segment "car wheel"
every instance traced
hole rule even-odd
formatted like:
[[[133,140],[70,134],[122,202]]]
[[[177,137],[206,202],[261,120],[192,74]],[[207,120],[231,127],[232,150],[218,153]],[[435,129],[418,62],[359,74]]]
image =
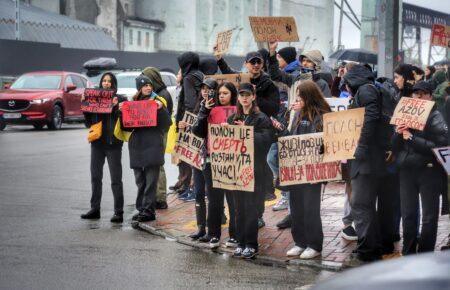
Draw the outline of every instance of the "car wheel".
[[[62,109],[59,105],[55,105],[52,110],[51,120],[47,124],[48,129],[53,130],[58,130],[61,128],[63,119],[63,113]]]
[[[6,125],[6,123],[2,121],[0,121],[0,131],[3,131],[5,129]]]
[[[36,123],[38,124],[33,124],[33,127],[37,130],[42,130],[42,129],[44,126],[44,124]]]

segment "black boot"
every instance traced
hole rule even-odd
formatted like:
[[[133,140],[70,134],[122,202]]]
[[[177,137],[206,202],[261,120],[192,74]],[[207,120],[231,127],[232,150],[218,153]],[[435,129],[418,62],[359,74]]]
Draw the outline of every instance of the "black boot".
[[[81,218],[84,219],[89,219],[91,220],[96,219],[100,219],[100,210],[98,209],[91,209],[86,213],[81,215]]]
[[[110,218],[110,222],[115,223],[122,223],[123,221],[123,213],[115,213],[111,219]]]
[[[198,230],[197,232],[190,235],[188,236],[194,240],[197,240],[202,237],[206,234],[206,229],[205,231],[206,225],[206,205],[203,201],[203,203],[196,203],[195,207],[196,211],[196,215]]]

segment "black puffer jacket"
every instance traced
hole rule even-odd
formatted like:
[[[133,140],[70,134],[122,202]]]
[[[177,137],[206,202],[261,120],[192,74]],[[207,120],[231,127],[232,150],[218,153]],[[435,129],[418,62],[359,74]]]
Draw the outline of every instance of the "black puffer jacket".
[[[167,109],[170,116],[172,115],[173,111],[173,102],[171,94],[170,94],[165,86],[158,89],[155,88],[155,93],[159,96],[163,97],[166,100],[167,104]]]
[[[364,121],[359,141],[354,155],[355,159],[350,161],[350,177],[353,178],[359,173],[364,174],[380,174],[384,172],[384,151],[382,142],[377,138],[381,133],[377,131],[382,129],[381,122],[381,110],[380,99],[378,91],[374,85],[374,80],[372,72],[362,65],[354,65],[344,76],[344,82],[350,87],[352,95],[354,96],[351,108],[365,108]]]
[[[280,98],[279,91],[276,85],[273,83],[268,74],[262,72],[259,78],[251,78],[251,83],[256,86],[256,98],[257,104],[261,111],[269,117],[276,117],[280,109]],[[217,62],[220,69],[223,74],[229,74],[240,73],[230,68],[223,58],[222,58]]]
[[[412,140],[404,140],[402,135],[394,133],[393,138],[393,149],[397,157],[397,162],[400,168],[417,168],[419,169],[424,167],[429,163],[439,166],[436,159],[433,154],[432,149],[438,147],[447,146],[448,142],[447,138],[448,128],[443,116],[438,110],[434,107],[428,118],[426,125],[423,131],[409,129],[413,136]]]

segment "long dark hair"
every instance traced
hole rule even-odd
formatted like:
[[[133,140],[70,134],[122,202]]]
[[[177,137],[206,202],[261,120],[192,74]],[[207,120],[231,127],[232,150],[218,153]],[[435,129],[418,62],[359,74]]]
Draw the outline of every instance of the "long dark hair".
[[[103,89],[102,84],[103,80],[106,75],[109,75],[111,79],[111,89],[113,89],[116,94],[117,90],[117,80],[115,76],[112,72],[106,72],[101,76],[99,84],[99,88]]]
[[[315,82],[310,80],[306,80],[301,83],[297,88],[297,96],[301,97],[304,103],[304,106],[300,112],[300,118],[296,122],[300,122],[303,117],[307,117],[310,122],[314,123],[315,116],[320,115],[331,112],[331,109],[323,94],[318,86]]]
[[[221,106],[219,98],[219,92],[222,87],[224,87],[230,91],[231,93],[230,105],[233,106],[235,106],[237,101],[237,97],[238,93],[236,88],[233,83],[229,82],[222,82],[218,87],[216,91],[216,95],[215,102],[216,106]]]
[[[244,114],[243,107],[238,100],[236,103],[236,113],[234,118],[235,122],[237,120],[243,120],[245,119]],[[255,95],[255,99],[252,102],[252,106],[250,110],[249,115],[252,115],[260,112],[260,110],[257,104],[256,99],[256,94],[254,90],[251,95]]]

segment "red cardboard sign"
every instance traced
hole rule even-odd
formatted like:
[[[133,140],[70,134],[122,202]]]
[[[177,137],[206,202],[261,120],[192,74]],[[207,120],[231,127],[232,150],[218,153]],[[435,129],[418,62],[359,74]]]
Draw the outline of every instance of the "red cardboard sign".
[[[91,113],[111,113],[113,105],[112,100],[114,95],[114,91],[112,90],[97,89],[91,88],[86,88],[84,92],[85,100],[81,102],[81,111]]]
[[[146,127],[152,127],[157,125],[157,112],[158,106],[156,102],[152,100],[144,100],[140,101],[127,101],[123,103],[122,108],[122,118],[123,124],[125,128]]]
[[[235,113],[236,111],[236,107],[234,106],[217,106],[219,107],[214,107],[211,111],[208,119],[208,123],[211,124],[220,124],[226,122],[227,122],[228,117]]]

